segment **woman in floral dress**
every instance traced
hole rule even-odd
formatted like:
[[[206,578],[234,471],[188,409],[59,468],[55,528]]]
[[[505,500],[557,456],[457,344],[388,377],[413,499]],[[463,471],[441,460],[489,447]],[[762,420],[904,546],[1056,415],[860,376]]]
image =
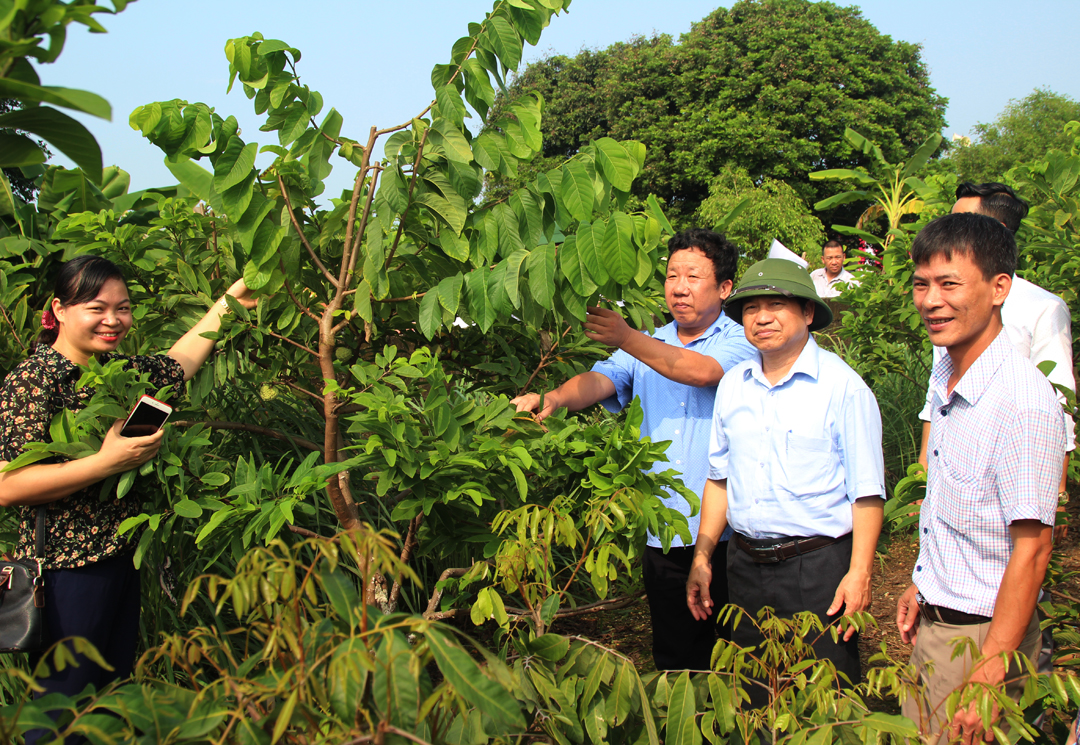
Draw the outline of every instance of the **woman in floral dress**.
[[[101,495],[101,481],[140,466],[158,454],[164,431],[145,437],[121,437],[119,421],[108,432],[98,453],[72,462],[58,459],[0,474],[0,505],[18,508],[21,522],[16,557],[33,557],[36,505],[47,505],[44,584],[47,644],[73,635],[88,638],[115,670],[109,672],[79,655],[79,666],[69,666],[38,681],[49,691],[75,696],[90,682],[99,690],[109,682],[132,674],[139,630],[140,580],[132,561],[133,545],[116,533],[121,522],[142,509],[137,495],[119,499]],[[90,388],[76,389],[82,370],[92,356],[103,362],[122,358],[131,367],[148,374],[154,387],[172,386],[177,393],[207,359],[215,344],[201,334],[218,330],[228,307],[224,297],[164,355],[126,357],[114,354],[133,323],[127,287],[117,266],[102,257],[83,255],[63,264],[57,277],[54,298],[42,317],[42,328],[31,355],[6,376],[0,394],[0,469],[19,455],[27,442],[49,442],[49,422],[63,409],[78,411],[94,393]],[[249,309],[256,303],[242,279],[231,285],[227,293]]]

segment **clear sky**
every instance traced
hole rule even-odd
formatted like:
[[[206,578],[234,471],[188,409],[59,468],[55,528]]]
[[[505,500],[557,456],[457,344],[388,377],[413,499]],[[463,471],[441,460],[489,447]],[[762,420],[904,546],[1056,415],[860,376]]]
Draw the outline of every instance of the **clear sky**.
[[[140,104],[177,98],[208,103],[224,116],[236,115],[248,141],[276,144],[276,136],[258,132],[259,122],[238,84],[227,96],[228,68],[223,51],[225,40],[259,31],[267,38],[278,38],[302,50],[300,73],[304,82],[324,94],[325,111],[334,106],[344,117],[343,135],[364,141],[370,125],[384,127],[406,122],[431,100],[430,71],[435,64],[449,62],[451,44],[492,7],[492,0],[311,0],[301,3],[278,0],[138,0],[117,16],[98,15],[109,34],[91,34],[73,25],[59,62],[38,69],[43,83],[90,90],[104,96],[113,106],[113,122],[81,117],[102,145],[105,164],[117,164],[132,174],[132,190],[175,183],[162,163],[162,154],[128,126],[128,114]],[[856,4],[880,31],[897,39],[921,44],[934,87],[949,100],[945,135],[968,134],[975,123],[992,121],[1008,103],[1042,86],[1080,100],[1080,76],[1076,75],[1075,42],[1080,36],[1080,3],[1075,0],[984,0],[978,3],[949,0],[865,0]],[[535,49],[526,45],[526,62],[553,53],[572,55],[584,47],[601,48],[636,35],[667,33],[676,38],[718,6],[716,0],[574,0],[569,12],[554,18]],[[350,185],[355,169],[336,157],[327,194]]]

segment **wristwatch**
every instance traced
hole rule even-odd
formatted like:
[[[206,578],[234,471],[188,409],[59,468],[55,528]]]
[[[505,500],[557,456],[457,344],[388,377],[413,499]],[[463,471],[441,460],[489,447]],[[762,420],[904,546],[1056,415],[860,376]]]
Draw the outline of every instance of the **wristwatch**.
[[[226,313],[230,312],[231,309],[228,303],[227,304],[226,296],[222,296],[222,298],[217,303],[223,308]]]
[[[1059,506],[1063,506],[1068,504],[1070,498],[1069,494],[1067,490],[1063,490],[1058,493],[1058,502]]]

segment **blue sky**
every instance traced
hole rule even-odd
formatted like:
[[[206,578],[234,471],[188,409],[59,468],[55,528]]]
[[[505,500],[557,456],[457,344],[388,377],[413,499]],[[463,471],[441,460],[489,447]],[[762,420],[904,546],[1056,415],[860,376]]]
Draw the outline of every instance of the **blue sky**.
[[[162,154],[128,126],[128,114],[140,104],[177,98],[208,103],[223,115],[236,115],[247,139],[276,144],[275,136],[257,132],[259,123],[239,85],[227,96],[228,70],[223,51],[225,40],[259,31],[299,48],[303,54],[299,69],[304,81],[323,94],[327,108],[335,106],[345,119],[343,134],[362,141],[371,125],[382,127],[403,123],[422,110],[432,96],[429,75],[433,65],[448,61],[451,45],[492,7],[492,0],[308,0],[304,3],[262,0],[138,0],[117,16],[98,15],[109,34],[92,34],[73,26],[59,62],[38,69],[44,84],[87,89],[104,96],[113,106],[113,122],[82,117],[102,146],[105,163],[119,165],[132,174],[132,190],[174,183],[162,162]],[[1080,99],[1080,80],[1075,67],[1075,40],[1080,37],[1080,3],[1073,0],[955,2],[951,0],[871,0],[849,4],[861,6],[864,17],[892,38],[920,44],[937,93],[948,98],[946,136],[969,133],[975,123],[992,121],[1011,99],[1020,99],[1039,86]],[[679,36],[718,6],[715,1],[574,0],[569,12],[553,19],[536,48],[526,46],[526,62],[553,53],[569,54],[656,32]],[[354,168],[337,158],[334,172],[328,181],[328,195],[351,184]]]

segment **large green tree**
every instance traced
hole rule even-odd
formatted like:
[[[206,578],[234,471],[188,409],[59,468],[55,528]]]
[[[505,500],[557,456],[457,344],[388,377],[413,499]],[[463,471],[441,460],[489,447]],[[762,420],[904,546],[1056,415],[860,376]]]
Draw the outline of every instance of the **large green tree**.
[[[1064,127],[1069,121],[1080,120],[1080,102],[1047,89],[1037,89],[1021,100],[1012,100],[992,123],[979,123],[974,126],[975,143],[967,146],[961,145],[953,149],[943,166],[956,171],[962,180],[976,182],[1002,181],[1005,173],[1015,166],[1041,159],[1052,149],[1068,151],[1074,138],[1065,133]]]
[[[844,128],[851,126],[877,141],[889,157],[897,158],[943,127],[945,100],[934,91],[918,46],[883,35],[855,8],[805,0],[746,0],[713,12],[676,43],[668,36],[639,38],[598,51],[583,51],[575,57],[553,56],[529,66],[498,101],[493,114],[497,117],[501,104],[529,91],[541,92],[546,101],[543,156],[564,159],[593,138],[605,135],[639,140],[647,145],[650,157],[634,187],[634,195],[656,194],[674,216],[685,221],[708,195],[709,182],[725,163],[744,167],[754,179],[773,178],[788,182],[810,203],[828,196],[827,187],[809,182],[809,171],[866,165],[865,156],[852,150],[843,139]]]

